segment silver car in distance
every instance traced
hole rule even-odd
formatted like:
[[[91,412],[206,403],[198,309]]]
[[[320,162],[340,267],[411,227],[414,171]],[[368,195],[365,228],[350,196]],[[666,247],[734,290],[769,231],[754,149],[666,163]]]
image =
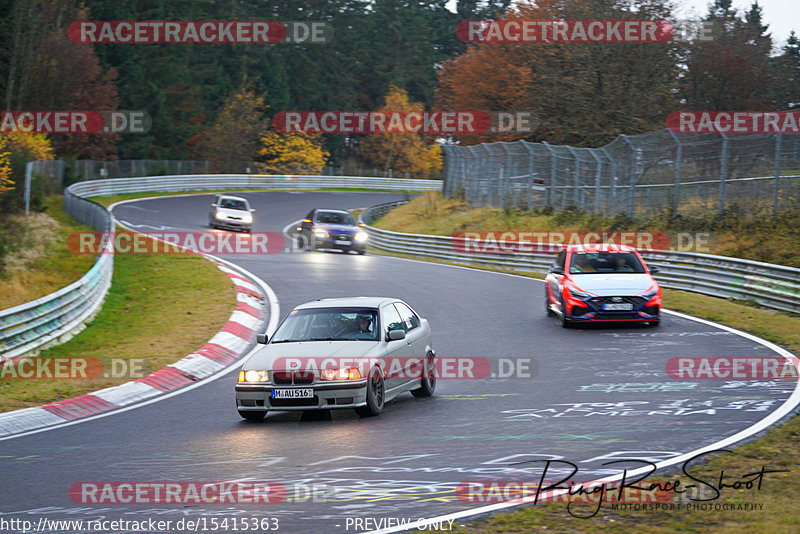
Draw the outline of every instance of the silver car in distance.
[[[379,415],[386,403],[402,392],[409,391],[418,398],[433,395],[436,383],[435,358],[429,323],[404,302],[396,298],[376,297],[352,297],[316,300],[296,307],[282,321],[271,339],[260,333],[258,342],[266,344],[244,361],[235,389],[237,410],[244,419],[254,421],[262,420],[269,410],[354,409],[361,416]]]

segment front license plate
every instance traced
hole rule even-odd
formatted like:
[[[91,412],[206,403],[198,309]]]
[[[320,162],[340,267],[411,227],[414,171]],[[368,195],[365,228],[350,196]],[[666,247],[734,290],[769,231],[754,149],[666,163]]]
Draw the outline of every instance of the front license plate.
[[[611,303],[607,304],[604,304],[603,309],[607,311],[629,311],[633,309],[633,305],[630,303]]]
[[[272,392],[272,398],[285,398],[289,399],[302,398],[314,398],[314,392],[312,388],[308,388],[296,389],[274,389]]]
[[[335,244],[340,245],[349,245],[351,242],[348,240],[335,240]]]

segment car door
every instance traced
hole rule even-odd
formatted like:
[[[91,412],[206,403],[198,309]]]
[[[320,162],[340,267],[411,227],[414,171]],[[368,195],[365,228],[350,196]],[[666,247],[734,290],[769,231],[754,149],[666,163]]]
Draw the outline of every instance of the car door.
[[[566,250],[562,250],[558,255],[554,263],[554,267],[560,268],[562,274],[556,273],[551,267],[551,270],[547,277],[547,283],[550,291],[551,303],[559,305],[560,301],[561,289],[563,282],[566,259]]]
[[[396,308],[391,304],[387,304],[381,310],[381,321],[382,335],[387,344],[387,353],[384,362],[384,371],[385,385],[387,390],[393,389],[399,387],[407,381],[406,372],[406,366],[411,357],[411,347],[406,339],[392,340],[388,340],[388,332],[392,330],[401,330],[406,331],[405,323]]]
[[[210,206],[209,213],[209,221],[211,224],[215,220],[215,216],[218,204],[219,204],[220,195],[215,195],[213,200]]]
[[[422,376],[424,361],[428,344],[428,333],[424,331],[419,316],[404,303],[395,301],[394,305],[400,316],[406,331],[406,341],[408,353],[408,359],[406,362],[406,370],[405,377],[407,382]]]

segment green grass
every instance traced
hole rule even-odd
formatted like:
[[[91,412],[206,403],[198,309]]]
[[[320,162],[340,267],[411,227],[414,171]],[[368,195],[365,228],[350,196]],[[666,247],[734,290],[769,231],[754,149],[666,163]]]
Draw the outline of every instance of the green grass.
[[[99,313],[85,329],[66,343],[49,348],[39,356],[45,358],[99,358],[108,369],[112,358],[143,359],[144,374],[154,371],[187,355],[199,348],[218,332],[228,319],[236,304],[235,289],[227,276],[204,258],[192,255],[116,255],[112,286]],[[68,398],[125,382],[131,378],[97,378],[81,380],[42,379],[38,380],[0,380],[0,411],[19,409]],[[64,260],[68,264],[73,258],[66,256]]]
[[[458,520],[455,532],[460,534],[525,533],[534,531],[631,533],[640,532],[669,533],[675,532],[768,533],[790,533],[800,531],[800,516],[797,512],[800,499],[800,474],[796,466],[800,464],[800,418],[794,416],[784,424],[769,430],[764,436],[734,449],[732,454],[717,455],[691,469],[694,475],[706,480],[715,480],[723,470],[729,482],[760,470],[763,465],[770,470],[787,470],[791,472],[766,475],[761,491],[724,489],[720,498],[711,503],[760,503],[764,509],[751,511],[659,510],[612,510],[608,504],[589,520],[570,516],[566,504],[554,503],[523,507],[469,522]],[[433,195],[427,195],[397,209],[375,224],[384,229],[402,232],[446,235],[462,230],[535,228],[539,230],[553,229],[553,216],[467,208],[459,200],[443,200]],[[786,348],[796,354],[800,353],[800,318],[787,314],[740,303],[677,290],[663,290],[664,307],[750,332]],[[470,265],[475,268],[541,278],[543,274],[525,273]],[[578,515],[590,515],[595,505],[580,505],[571,509]],[[678,479],[685,485],[693,482],[674,473],[650,479]],[[558,226],[559,230],[583,228]],[[795,387],[795,382],[787,382],[786,387]],[[387,254],[409,258],[414,256]]]
[[[18,244],[19,250],[12,250],[10,254],[28,255],[32,257],[20,262],[17,268],[11,268],[0,279],[0,295],[2,295],[2,310],[34,300],[56,291],[81,278],[95,262],[94,256],[72,254],[67,248],[67,238],[72,232],[93,231],[90,227],[80,224],[63,211],[61,207],[63,199],[60,195],[44,199],[45,214],[55,221],[51,228],[51,221],[34,212],[32,216],[44,226],[32,231],[24,215],[13,216],[12,221],[19,229],[14,237]],[[32,254],[39,244],[41,251]]]
[[[620,214],[610,217],[602,217],[572,209],[556,212],[547,209],[528,211],[516,209],[473,208],[460,198],[443,198],[439,192],[424,194],[405,205],[395,209],[373,225],[385,229],[408,233],[451,236],[462,231],[591,231],[662,232],[670,237],[673,246],[678,244],[678,234],[708,233],[708,250],[696,251],[800,267],[800,228],[794,215],[761,218],[746,216],[742,210],[731,209],[720,216],[715,213],[693,217],[673,217],[665,211],[635,218]]]

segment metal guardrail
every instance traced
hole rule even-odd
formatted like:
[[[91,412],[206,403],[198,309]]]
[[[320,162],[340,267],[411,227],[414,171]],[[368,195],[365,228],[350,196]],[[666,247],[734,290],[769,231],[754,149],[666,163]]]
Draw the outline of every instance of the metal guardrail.
[[[655,277],[663,288],[685,290],[717,297],[753,301],[765,307],[800,314],[800,269],[785,266],[735,258],[687,252],[649,250],[640,252],[648,263],[659,267],[660,271]],[[553,262],[554,254],[542,252],[538,253],[513,252],[501,254],[463,252],[458,250],[452,237],[401,233],[383,230],[370,224],[407,200],[372,206],[361,213],[359,220],[366,225],[370,236],[370,245],[379,250],[444,260],[461,264],[473,264],[528,272],[547,273]]]
[[[102,254],[90,270],[77,281],[53,293],[33,301],[0,311],[0,361],[41,350],[49,345],[64,342],[83,328],[99,308],[110,286],[113,272],[113,254]],[[110,213],[101,205],[79,197],[73,191],[74,185],[65,191],[64,209],[77,220],[92,227],[98,231],[113,231],[113,223]]]
[[[75,183],[64,191],[64,209],[77,220],[99,231],[113,231],[113,220],[106,207],[81,197],[104,196],[124,193],[238,189],[305,190],[328,188],[386,189],[414,191],[440,191],[443,183],[437,180],[335,176],[211,175],[175,175],[167,176],[110,179]],[[82,329],[85,324],[98,310],[110,286],[113,272],[113,254],[102,254],[92,268],[81,279],[58,291],[36,300],[0,311],[0,361],[24,355],[64,341]]]
[[[325,188],[389,189],[420,192],[425,191],[441,191],[443,181],[433,180],[366,177],[331,176],[309,176],[251,175],[221,174],[219,175],[183,175],[109,179],[81,182],[72,186],[74,193],[83,196],[103,196],[139,192],[166,192],[231,189],[309,190]]]

